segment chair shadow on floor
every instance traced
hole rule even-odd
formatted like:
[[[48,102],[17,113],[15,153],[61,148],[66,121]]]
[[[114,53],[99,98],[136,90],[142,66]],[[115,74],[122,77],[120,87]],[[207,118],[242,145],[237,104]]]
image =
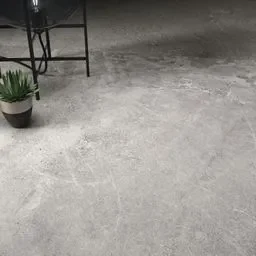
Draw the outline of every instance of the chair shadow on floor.
[[[256,49],[256,32],[235,27],[230,27],[222,31],[218,29],[214,30],[206,30],[200,33],[196,33],[192,32],[185,35],[158,37],[149,37],[143,41],[129,43],[125,45],[115,46],[100,50],[91,50],[90,55],[91,78],[86,77],[86,65],[80,61],[76,62],[66,62],[50,63],[49,67],[50,69],[48,73],[40,79],[40,85],[43,89],[44,98],[53,93],[65,89],[73,79],[80,79],[84,82],[87,78],[89,82],[97,83],[97,79],[103,79],[110,74],[114,76],[123,72],[132,76],[147,74],[150,72],[156,73],[163,72],[174,72],[173,69],[188,65],[197,68],[207,68],[218,63],[221,59],[225,64],[239,60],[241,61],[255,58]],[[84,54],[83,49],[72,54],[64,55],[67,56],[80,55]],[[180,59],[187,60],[182,62],[180,64]]]
[[[201,33],[194,33],[193,31],[189,34],[185,35],[173,36],[175,35],[158,38],[157,37],[142,41],[120,46],[121,47],[116,46],[108,49],[106,56],[108,56],[110,61],[114,66],[127,65],[125,56],[134,55],[134,57],[138,57],[146,62],[153,62],[160,65],[172,65],[175,57],[184,58],[190,61],[191,65],[193,66],[204,68],[214,64],[219,60],[223,59],[229,62],[240,60],[247,60],[256,56],[256,30],[254,31],[246,30],[235,27],[231,27],[222,31],[218,29],[214,30],[206,30]],[[133,70],[132,64],[128,67]]]

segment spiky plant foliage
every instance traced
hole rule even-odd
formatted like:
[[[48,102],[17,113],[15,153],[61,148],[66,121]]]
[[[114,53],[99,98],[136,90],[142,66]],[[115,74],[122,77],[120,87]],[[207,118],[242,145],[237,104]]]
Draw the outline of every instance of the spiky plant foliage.
[[[2,74],[0,69],[0,100],[6,102],[12,103],[14,102],[18,102],[22,101],[35,94],[38,90],[36,87],[29,78],[27,74],[19,70],[17,71],[8,71],[4,74]]]

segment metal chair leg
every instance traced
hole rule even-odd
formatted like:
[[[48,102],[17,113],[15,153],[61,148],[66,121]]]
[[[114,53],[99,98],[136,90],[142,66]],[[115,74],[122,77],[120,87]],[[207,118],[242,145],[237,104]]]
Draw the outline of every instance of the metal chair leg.
[[[85,49],[86,59],[86,63],[87,77],[90,77],[90,65],[88,44],[88,40],[87,23],[87,15],[86,4],[86,0],[83,0],[83,17],[84,33]]]
[[[32,36],[31,22],[30,15],[29,11],[28,2],[27,0],[23,0],[24,7],[24,11],[26,26],[27,37],[29,49],[30,56],[31,62],[31,66],[33,75],[33,79],[34,85],[35,83],[38,89],[38,75],[36,67],[36,62],[34,52]],[[36,100],[40,100],[40,95],[38,91],[36,94]]]

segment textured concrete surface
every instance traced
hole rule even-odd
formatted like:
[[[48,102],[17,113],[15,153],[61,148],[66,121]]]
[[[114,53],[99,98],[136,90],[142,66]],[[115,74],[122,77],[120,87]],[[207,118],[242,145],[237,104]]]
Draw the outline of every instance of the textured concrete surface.
[[[82,63],[65,63],[51,64],[48,75],[40,78],[42,100],[35,103],[32,127],[26,130],[13,130],[0,118],[0,256],[199,256],[256,255],[256,89],[256,34],[255,1],[206,1],[202,3],[183,1],[151,1],[114,4],[110,2],[106,3],[89,3],[89,25],[92,77],[87,80]],[[82,35],[77,31],[60,30],[52,33],[54,54],[77,54],[83,50]],[[21,32],[1,32],[0,53],[8,55],[26,54],[26,39]]]

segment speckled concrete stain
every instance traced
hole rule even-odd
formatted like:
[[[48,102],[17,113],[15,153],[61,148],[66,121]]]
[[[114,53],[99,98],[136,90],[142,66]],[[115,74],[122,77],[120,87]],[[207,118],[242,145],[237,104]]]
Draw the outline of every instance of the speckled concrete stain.
[[[48,75],[40,78],[42,101],[35,102],[32,127],[26,130],[12,130],[1,116],[0,124],[0,256],[119,256],[123,255],[132,256],[181,256],[192,255],[199,256],[256,255],[256,157],[255,47],[255,2],[231,3],[193,4],[187,1],[157,4],[152,1],[146,6],[141,2],[129,5],[121,4],[98,7],[91,3],[89,14],[92,77],[87,80],[82,63],[62,63],[51,65]],[[54,41],[54,52],[58,54],[81,52],[83,48],[77,31],[52,33]],[[1,34],[0,50],[9,53],[23,53],[26,41],[20,32]],[[9,49],[6,43],[10,38],[13,48]],[[154,14],[159,18],[153,20]]]

